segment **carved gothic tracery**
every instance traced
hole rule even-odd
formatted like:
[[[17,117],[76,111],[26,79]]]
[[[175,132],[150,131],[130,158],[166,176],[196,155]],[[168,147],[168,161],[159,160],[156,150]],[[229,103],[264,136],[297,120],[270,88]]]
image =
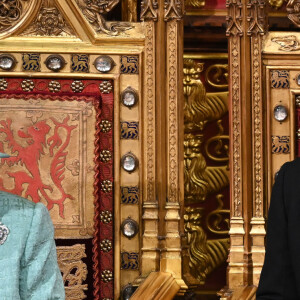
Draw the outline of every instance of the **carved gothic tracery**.
[[[143,0],[141,4],[141,13],[140,17],[142,21],[150,20],[157,21],[157,16],[158,4],[157,0]]]
[[[33,7],[38,4],[37,0],[2,0],[0,3],[0,35],[7,35],[14,31],[19,25],[23,18],[27,18],[32,11]]]
[[[182,19],[184,12],[184,4],[182,0],[164,0],[164,17],[165,21],[168,21],[173,19],[178,20]]]
[[[248,31],[248,35],[257,34],[261,34],[262,36],[265,32],[266,28],[266,19],[265,8],[266,4],[265,0],[253,0],[248,2],[247,6],[249,13],[247,19],[249,23]]]

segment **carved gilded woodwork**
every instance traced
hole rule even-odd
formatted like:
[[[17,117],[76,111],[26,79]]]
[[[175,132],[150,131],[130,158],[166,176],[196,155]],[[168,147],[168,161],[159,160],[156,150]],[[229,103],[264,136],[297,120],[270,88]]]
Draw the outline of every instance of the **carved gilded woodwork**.
[[[87,270],[87,265],[81,260],[87,257],[85,250],[85,245],[76,244],[72,246],[61,246],[57,247],[57,257],[59,268],[60,268],[65,286],[66,298],[68,300],[80,300],[86,298],[85,292],[88,288],[88,284],[83,283],[86,281],[88,271]]]
[[[205,79],[210,86],[217,89],[227,89],[228,87],[228,81],[229,77],[228,70],[228,65],[226,64],[214,64],[210,66],[209,66],[205,72]]]
[[[268,0],[269,5],[273,8],[278,9],[280,9],[283,5],[284,3],[288,1],[289,0]]]
[[[158,5],[158,1],[156,0],[142,0],[141,5],[141,13],[140,17],[142,21],[152,20],[153,21],[157,21],[158,15],[157,16]]]
[[[266,29],[267,15],[265,14],[266,0],[256,0],[254,1],[248,1],[247,5],[248,17],[247,15],[248,26],[247,31],[248,35],[259,34],[264,35],[266,31]],[[253,43],[256,44],[258,43]]]
[[[217,195],[218,207],[215,211],[206,212],[205,205],[211,195],[218,193],[229,185],[229,174],[228,163],[229,159],[228,146],[229,137],[224,132],[221,118],[228,113],[228,91],[206,93],[205,87],[200,78],[202,71],[204,77],[210,76],[211,80],[207,84],[212,86],[217,85],[219,89],[226,89],[228,65],[213,63],[204,71],[204,62],[195,59],[184,58],[184,111],[185,135],[184,139],[185,187],[185,231],[187,235],[187,239],[185,243],[188,253],[183,255],[184,262],[183,269],[185,280],[191,285],[205,285],[206,277],[226,261],[228,254],[229,238],[213,239],[207,240],[207,232],[215,234],[228,235],[229,225],[229,209],[223,209],[222,194]],[[211,122],[216,122],[219,132],[211,137],[205,139],[204,130]],[[216,166],[207,166],[206,157],[216,163],[222,165]],[[215,55],[215,60],[218,61],[218,55]],[[189,204],[198,205],[192,208]],[[202,59],[205,61],[205,54]]]
[[[229,37],[229,45],[231,56],[231,69],[230,76],[232,79],[232,84],[230,88],[232,94],[231,98],[233,108],[232,117],[232,172],[233,176],[232,180],[233,188],[233,212],[234,216],[241,217],[241,192],[242,188],[241,175],[241,127],[240,116],[241,96],[240,83],[241,79],[240,58],[241,37],[243,36],[242,23],[242,8],[243,6],[241,0],[236,1],[227,1],[226,6],[228,10],[226,35]]]
[[[185,2],[184,2],[186,7],[199,8],[201,8],[205,6],[206,2],[205,0],[185,0]]]
[[[26,30],[22,32],[21,35],[26,36],[76,36],[72,28],[68,23],[56,5],[54,0],[43,0],[39,11],[35,19]]]
[[[0,38],[10,35],[20,27],[21,27],[24,22],[28,22],[34,15],[34,11],[41,3],[37,0],[12,0],[10,1],[1,1],[0,6]]]
[[[172,19],[178,20],[182,19],[184,12],[184,1],[178,0],[164,0],[164,19],[165,21],[174,20]]]
[[[190,259],[189,264],[190,270],[190,274],[197,279],[200,284],[205,284],[206,278],[212,271],[216,269],[226,261],[228,255],[229,243],[229,238],[219,239],[212,239],[208,240],[207,235],[202,226],[203,218],[203,208],[195,208],[187,207],[185,213],[184,217],[185,223],[185,230],[187,234],[187,241],[189,246],[189,250]],[[229,210],[223,210],[228,216],[229,214]],[[228,225],[229,221],[227,216],[227,227]]]
[[[300,1],[298,0],[289,0],[286,6],[286,9],[288,14],[288,18],[298,27],[300,27]]]
[[[299,42],[296,37],[295,35],[288,35],[286,36],[274,37],[270,40],[275,43],[277,43],[280,47],[279,46],[278,50],[289,52],[292,51],[296,51],[300,50],[300,47]]]
[[[144,1],[144,18],[147,22],[134,24],[115,22],[106,22],[106,12],[112,12],[119,0],[106,1],[72,0],[39,1],[27,0],[28,8],[15,25],[9,26],[2,36],[14,35],[10,38],[1,40],[0,53],[12,53],[17,62],[9,74],[10,79],[21,78],[18,87],[21,93],[31,93],[38,89],[43,92],[45,87],[51,95],[67,92],[79,97],[93,86],[104,101],[114,94],[113,108],[100,108],[109,115],[114,113],[114,118],[107,119],[93,112],[92,116],[99,121],[98,132],[112,142],[112,132],[115,145],[101,148],[94,137],[83,143],[83,152],[95,150],[99,154],[96,160],[85,164],[77,156],[65,162],[64,171],[75,182],[85,172],[89,174],[99,170],[105,175],[114,176],[110,178],[96,178],[94,193],[87,198],[94,203],[84,212],[96,211],[93,219],[83,218],[79,212],[67,217],[71,227],[83,221],[84,225],[78,230],[79,238],[94,238],[91,244],[93,255],[87,260],[94,262],[93,287],[89,285],[86,294],[91,292],[95,300],[119,298],[121,287],[130,282],[137,284],[151,272],[160,268],[173,274],[177,283],[186,288],[181,276],[181,236],[183,225],[180,215],[183,190],[182,170],[183,156],[180,130],[183,120],[180,109],[182,80],[180,68],[182,54],[182,27],[183,1],[166,1],[165,5],[156,1]],[[155,47],[156,36],[160,30],[156,25],[155,18],[161,18],[160,22],[165,22],[166,31],[164,32],[166,44],[165,74],[159,74],[166,81],[157,83],[157,70],[161,69],[157,62],[161,51]],[[162,164],[167,182],[173,182],[168,191],[168,184],[164,185],[166,197],[162,197],[157,191],[157,172],[156,167],[157,155],[163,147],[167,158]],[[125,240],[120,233],[120,222],[131,215],[144,231],[131,239]],[[138,169],[130,174],[121,169],[120,158],[132,150],[141,163]],[[115,63],[114,68],[108,73],[101,75],[93,63],[101,55],[109,55]],[[82,121],[77,115],[68,122],[84,130],[88,129],[90,135],[94,132],[85,121],[90,115],[90,109],[82,106],[78,107],[82,112]],[[130,108],[121,104],[120,95],[129,88],[134,90],[139,100]],[[50,70],[45,63],[50,55],[60,55],[66,64],[58,71]],[[31,108],[23,112],[22,118],[37,124],[43,118],[38,110]],[[161,119],[166,122],[166,130],[161,140],[167,135],[169,140],[159,149],[156,143],[162,132],[157,133],[157,125]],[[164,105],[163,113],[158,113],[157,106],[160,90],[168,100]],[[62,125],[56,131],[54,121],[49,117],[46,121],[54,127],[49,130],[59,135],[63,132]],[[10,86],[10,80],[0,80],[0,89],[3,93]],[[158,241],[158,233],[162,230],[166,231],[165,246]],[[121,271],[121,252],[131,254],[126,259]],[[80,143],[72,141],[72,147],[68,148],[69,153],[74,152]],[[158,209],[165,219],[165,223],[158,223]],[[134,266],[138,258],[138,268],[126,267],[132,265],[132,254],[139,254],[134,256]],[[75,292],[70,297],[84,298],[83,292]],[[80,206],[79,201],[69,199],[68,203]],[[58,122],[63,123],[66,112],[62,112]],[[1,77],[6,78],[7,73],[1,68]],[[35,84],[40,77],[46,84]],[[94,155],[84,154],[87,160],[92,159]],[[71,281],[83,285],[73,277],[69,277]],[[64,83],[65,78],[72,78],[68,84]],[[45,147],[45,154],[41,154],[41,159],[48,155]],[[108,165],[115,163],[113,171]],[[95,142],[95,149],[89,143]],[[157,13],[160,4],[161,14]],[[106,205],[111,205],[114,200],[114,208]],[[88,180],[94,183],[94,177]],[[126,193],[120,187],[128,189]],[[108,194],[110,200],[105,200]],[[125,122],[131,126],[124,126]],[[59,215],[58,211],[52,212]],[[80,272],[84,273],[84,267]]]
[[[97,32],[101,32],[110,35],[115,36],[126,30],[133,28],[129,23],[124,23],[122,24],[119,22],[108,24],[104,16],[115,8],[115,7],[119,2],[119,0],[102,0],[98,1],[94,0],[76,0],[77,4],[80,8],[85,17],[88,21],[94,27]]]
[[[184,59],[184,95],[185,103],[184,112],[185,132],[189,131],[193,131],[198,129],[203,130],[205,125],[207,122],[219,119],[228,111],[228,92],[214,93],[207,93],[204,86],[199,78],[200,73],[203,71],[203,64],[200,63],[196,64],[194,60],[190,59]]]
[[[264,121],[265,101],[263,101],[263,74],[262,51],[263,36],[266,32],[267,25],[266,14],[266,1],[243,1],[227,1],[228,14],[227,18],[228,22],[227,33],[229,40],[229,49],[231,66],[229,75],[231,82],[230,89],[232,112],[230,121],[231,131],[231,145],[230,150],[232,194],[231,198],[232,212],[230,223],[230,240],[232,245],[230,249],[228,275],[227,281],[230,289],[232,290],[239,286],[254,282],[257,285],[263,261],[265,228],[264,211],[264,204],[266,192],[265,185],[265,174]],[[242,70],[246,70],[250,65],[251,71],[242,75]],[[232,293],[228,289],[228,296]],[[251,257],[247,254],[251,252]]]

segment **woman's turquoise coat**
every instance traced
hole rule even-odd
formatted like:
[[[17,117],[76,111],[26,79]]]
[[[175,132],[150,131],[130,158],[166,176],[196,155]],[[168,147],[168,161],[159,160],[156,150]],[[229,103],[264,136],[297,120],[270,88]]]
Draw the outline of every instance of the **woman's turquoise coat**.
[[[0,246],[0,300],[60,300],[65,299],[65,293],[62,278],[57,264],[56,249],[54,239],[54,229],[48,212],[45,206],[41,203],[35,204],[25,199],[6,192],[0,191],[0,212],[1,222],[8,227],[10,232],[4,244]]]

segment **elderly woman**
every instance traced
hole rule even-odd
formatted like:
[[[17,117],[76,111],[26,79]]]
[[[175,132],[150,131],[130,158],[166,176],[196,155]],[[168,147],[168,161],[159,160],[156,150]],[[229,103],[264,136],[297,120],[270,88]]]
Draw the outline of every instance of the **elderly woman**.
[[[45,206],[40,203],[34,204],[33,202],[12,194],[0,191],[0,279],[1,283],[0,290],[0,300],[60,300],[65,299],[64,287],[60,271],[57,264],[56,249],[54,239],[54,229],[48,212]],[[0,153],[0,158],[6,157],[4,153]]]

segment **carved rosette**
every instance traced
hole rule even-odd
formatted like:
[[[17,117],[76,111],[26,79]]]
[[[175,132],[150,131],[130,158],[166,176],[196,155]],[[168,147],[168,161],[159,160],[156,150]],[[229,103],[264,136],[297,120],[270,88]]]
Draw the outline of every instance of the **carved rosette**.
[[[70,25],[68,24],[60,11],[57,7],[53,0],[47,0],[49,1],[44,0],[39,11],[37,16],[33,23],[20,35],[28,35],[51,36],[75,36],[74,32]]]

